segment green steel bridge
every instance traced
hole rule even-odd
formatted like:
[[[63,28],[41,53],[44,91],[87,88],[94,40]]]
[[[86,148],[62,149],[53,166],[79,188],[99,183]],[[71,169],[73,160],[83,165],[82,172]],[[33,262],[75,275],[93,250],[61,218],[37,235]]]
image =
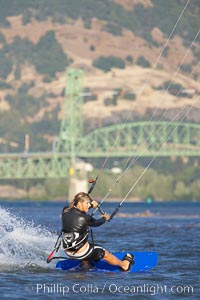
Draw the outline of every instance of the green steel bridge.
[[[115,125],[97,129],[88,134],[84,134],[82,115],[82,95],[81,97],[83,72],[80,70],[70,70],[67,75],[67,80],[62,122],[58,139],[54,151],[50,152],[26,153],[16,153],[0,154],[0,179],[52,178],[64,178],[68,177],[71,162],[77,157],[82,158],[89,158],[105,157],[109,154],[110,157],[161,157],[180,156],[195,157],[200,156],[200,125],[191,123],[159,121],[147,121]]]

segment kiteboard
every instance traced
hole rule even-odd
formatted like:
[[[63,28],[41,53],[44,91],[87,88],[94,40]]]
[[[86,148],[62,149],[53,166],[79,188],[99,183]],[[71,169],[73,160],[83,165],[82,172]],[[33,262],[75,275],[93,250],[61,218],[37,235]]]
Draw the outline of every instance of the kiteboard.
[[[116,253],[112,253],[116,256],[117,256],[121,261],[126,254],[126,253],[130,253],[134,255],[134,262],[128,272],[144,272],[156,267],[158,260],[158,256],[157,252],[118,252]],[[90,267],[87,271],[92,272],[117,272],[115,273],[121,272],[121,269],[117,266],[109,265],[106,261],[102,260],[101,260],[97,262],[91,262],[91,266]],[[66,260],[58,261],[56,264],[56,268],[59,269],[69,271],[79,271],[83,270],[81,266],[81,260],[67,259]]]

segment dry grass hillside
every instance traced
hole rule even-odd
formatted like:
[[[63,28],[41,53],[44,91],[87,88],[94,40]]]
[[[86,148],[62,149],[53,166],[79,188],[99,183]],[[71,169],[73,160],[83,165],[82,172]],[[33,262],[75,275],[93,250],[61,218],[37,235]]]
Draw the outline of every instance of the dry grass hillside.
[[[165,110],[166,115],[170,118],[174,115],[172,111],[176,112],[183,107],[194,106],[187,118],[192,121],[199,121],[199,115],[200,103],[198,95],[191,99],[191,95],[195,95],[200,89],[200,84],[198,80],[200,77],[200,68],[193,66],[193,72],[189,74],[185,74],[180,71],[179,67],[182,63],[187,64],[193,64],[195,59],[191,51],[188,51],[181,38],[175,35],[167,44],[168,53],[164,56],[159,57],[164,48],[160,47],[155,47],[151,46],[142,38],[134,35],[134,33],[124,28],[121,36],[114,36],[110,33],[102,30],[104,22],[94,18],[90,29],[85,28],[81,18],[75,21],[69,19],[67,24],[56,24],[52,22],[50,18],[46,21],[38,22],[33,19],[30,23],[23,25],[21,16],[8,17],[11,26],[7,28],[1,28],[0,31],[5,37],[7,43],[12,43],[15,37],[28,38],[32,43],[36,44],[45,33],[51,30],[55,31],[57,41],[61,44],[64,51],[73,61],[71,67],[76,68],[81,68],[85,71],[84,82],[84,87],[90,88],[92,94],[97,95],[97,100],[85,103],[83,112],[86,119],[91,121],[91,128],[102,125],[105,119],[110,119],[110,123],[123,121],[126,117],[127,111],[132,111],[131,119],[138,115],[144,117],[147,112],[155,110],[158,115]],[[34,81],[35,85],[28,93],[38,97],[44,93],[51,92],[55,94],[55,99],[47,98],[48,106],[42,107],[40,111],[33,117],[29,118],[29,122],[35,122],[42,119],[46,111],[50,112],[58,105],[62,105],[63,99],[61,92],[65,88],[66,80],[64,73],[57,73],[55,79],[49,83],[43,81],[43,76],[37,73],[34,67],[29,64],[24,64],[22,68],[23,72],[20,81],[17,81],[11,73],[6,81],[13,86],[13,90],[8,93],[14,95],[17,89],[22,83]],[[112,55],[121,58],[126,62],[127,56],[131,56],[134,62],[127,62],[125,69],[113,69],[106,73],[97,69],[92,65],[94,60],[101,56],[110,56]],[[189,91],[189,98],[176,97],[165,90],[156,90],[156,88],[171,80],[182,85],[184,89]],[[153,39],[163,45],[167,41],[167,37],[161,32],[159,28],[154,28],[151,33]],[[152,5],[150,0],[148,1],[137,0],[133,1],[129,0],[124,1],[116,0],[114,1],[122,5],[128,10],[136,3],[142,3],[148,6]],[[121,88],[117,101],[117,105],[113,105],[105,106],[104,100],[108,97],[112,97],[113,90]],[[6,100],[7,90],[0,90],[0,110],[9,110],[10,107]],[[147,59],[151,64],[151,68],[144,68],[139,66],[135,63],[141,55]],[[137,99],[134,101],[124,99],[124,93],[135,94]],[[195,43],[193,47],[198,47]],[[61,118],[60,112],[58,117]]]

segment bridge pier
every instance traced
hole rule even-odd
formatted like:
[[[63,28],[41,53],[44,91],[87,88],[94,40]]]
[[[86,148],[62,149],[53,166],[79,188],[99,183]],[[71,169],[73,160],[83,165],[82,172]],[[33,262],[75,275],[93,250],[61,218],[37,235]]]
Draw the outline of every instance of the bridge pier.
[[[87,194],[88,188],[88,182],[87,177],[86,163],[82,161],[72,160],[71,162],[71,166],[69,170],[70,179],[69,183],[68,200],[69,202],[75,197],[73,196],[80,192],[86,192]]]

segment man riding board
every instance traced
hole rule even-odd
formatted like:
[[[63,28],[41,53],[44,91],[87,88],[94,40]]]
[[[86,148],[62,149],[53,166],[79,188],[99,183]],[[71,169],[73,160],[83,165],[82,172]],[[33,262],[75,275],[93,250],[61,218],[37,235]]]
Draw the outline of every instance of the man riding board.
[[[89,261],[98,261],[103,258],[108,264],[119,266],[122,271],[129,271],[133,262],[134,258],[132,254],[128,253],[124,256],[123,260],[120,260],[115,256],[102,247],[96,244],[92,243],[88,241],[89,227],[95,227],[99,226],[103,224],[107,221],[109,221],[110,217],[107,213],[104,213],[100,219],[96,219],[87,213],[90,208],[96,208],[99,204],[94,200],[92,200],[88,193],[81,192],[76,195],[69,205],[63,208],[62,215],[62,237],[63,247],[65,252],[69,258],[81,260],[83,266],[87,265]]]

